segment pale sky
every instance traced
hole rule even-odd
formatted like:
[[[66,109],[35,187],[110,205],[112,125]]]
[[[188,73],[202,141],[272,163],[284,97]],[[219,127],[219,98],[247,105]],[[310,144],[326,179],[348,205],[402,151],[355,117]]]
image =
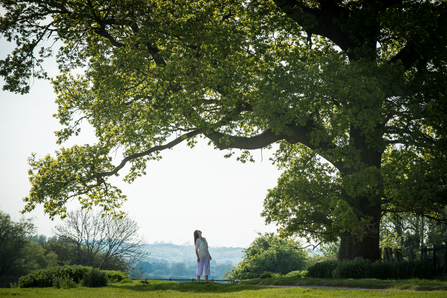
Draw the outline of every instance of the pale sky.
[[[275,186],[280,173],[268,158],[272,152],[257,150],[253,152],[256,163],[241,164],[233,158],[227,160],[223,156],[228,152],[216,150],[207,145],[207,141],[202,141],[193,149],[187,148],[185,144],[178,145],[172,150],[162,152],[163,160],[150,162],[147,168],[147,175],[139,178],[131,185],[119,182],[128,199],[123,208],[141,226],[140,233],[148,243],[165,241],[177,244],[192,243],[194,230],[200,228],[211,246],[248,247],[256,237],[258,232],[274,232],[277,228],[273,225],[266,226],[264,219],[260,216],[267,190]],[[0,209],[10,215],[17,222],[22,216],[19,212],[24,206],[22,199],[28,195],[29,189],[27,159],[34,151],[39,158],[58,150],[54,132],[62,127],[52,115],[57,111],[52,85],[47,81],[34,80],[32,84],[31,93],[22,96],[0,90]],[[23,216],[32,219],[37,229],[37,234],[52,236],[52,227],[63,222],[58,219],[51,221],[40,206],[34,211]],[[95,137],[88,130],[62,146],[69,147],[76,144],[95,143]],[[12,47],[0,37],[0,59],[3,59]],[[58,73],[54,62],[47,62],[46,67],[52,77]],[[69,210],[74,210],[80,207],[77,200],[69,204]],[[125,168],[121,172],[121,178],[126,175]],[[1,87],[4,80],[0,80]]]

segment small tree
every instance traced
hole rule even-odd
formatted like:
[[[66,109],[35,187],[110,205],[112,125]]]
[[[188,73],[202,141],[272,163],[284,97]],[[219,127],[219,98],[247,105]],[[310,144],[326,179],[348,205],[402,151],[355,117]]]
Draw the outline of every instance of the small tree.
[[[305,269],[306,265],[306,260],[307,254],[304,250],[300,249],[300,243],[289,239],[283,239],[272,233],[267,233],[263,235],[259,234],[259,237],[253,241],[249,248],[245,249],[243,259],[238,265],[233,267],[226,275],[229,279],[239,279],[256,278],[267,272],[273,273],[286,274],[292,271]]]
[[[72,263],[102,269],[128,269],[146,256],[146,252],[142,249],[142,240],[137,233],[139,228],[136,222],[126,215],[121,219],[113,219],[107,216],[102,217],[100,213],[95,214],[91,211],[79,210],[81,211],[69,212],[65,223],[55,227],[53,231],[60,241],[65,242],[68,249],[72,251],[74,259]]]

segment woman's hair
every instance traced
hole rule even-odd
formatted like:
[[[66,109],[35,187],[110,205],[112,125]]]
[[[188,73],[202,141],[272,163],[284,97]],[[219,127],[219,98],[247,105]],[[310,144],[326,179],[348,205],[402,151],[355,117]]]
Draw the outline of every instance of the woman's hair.
[[[194,233],[194,244],[196,244],[196,241],[199,237],[198,230],[195,230]]]

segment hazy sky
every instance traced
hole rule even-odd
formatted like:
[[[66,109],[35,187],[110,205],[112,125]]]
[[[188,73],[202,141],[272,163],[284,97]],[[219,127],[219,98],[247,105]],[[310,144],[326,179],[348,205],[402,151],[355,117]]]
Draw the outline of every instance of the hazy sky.
[[[130,185],[118,181],[128,199],[123,209],[133,217],[141,227],[140,234],[150,243],[163,241],[177,244],[192,243],[194,229],[201,229],[211,246],[234,246],[247,247],[259,233],[276,231],[276,227],[272,225],[266,226],[264,219],[260,215],[267,190],[275,186],[280,173],[268,158],[271,152],[257,150],[253,152],[257,163],[242,164],[234,159],[227,159],[223,157],[226,151],[215,150],[204,141],[193,149],[187,148],[185,144],[181,144],[168,151],[162,153],[163,159],[158,162],[149,162],[146,175]],[[34,151],[39,158],[52,153],[58,149],[54,132],[61,128],[57,120],[51,116],[57,111],[53,90],[49,81],[32,81],[31,93],[23,96],[0,90],[0,210],[9,213],[13,220],[19,220],[22,216],[19,212],[24,206],[22,198],[28,196],[29,188],[27,159]],[[52,235],[51,227],[63,223],[58,219],[51,222],[41,206],[34,211],[23,216],[27,218],[32,218],[39,234]],[[92,132],[88,130],[64,145],[70,147],[75,144],[95,143]],[[11,48],[9,44],[0,38],[0,59],[4,58]],[[57,68],[53,61],[46,64],[51,76],[57,75]],[[76,200],[69,204],[69,210],[74,210],[80,206]],[[125,177],[125,167],[121,172],[121,177]]]

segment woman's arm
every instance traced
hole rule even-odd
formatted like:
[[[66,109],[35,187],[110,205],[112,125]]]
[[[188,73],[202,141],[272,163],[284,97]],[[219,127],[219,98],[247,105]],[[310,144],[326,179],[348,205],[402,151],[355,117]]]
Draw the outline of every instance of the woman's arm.
[[[197,258],[197,262],[200,263],[200,259],[198,249],[195,249],[196,254]]]

